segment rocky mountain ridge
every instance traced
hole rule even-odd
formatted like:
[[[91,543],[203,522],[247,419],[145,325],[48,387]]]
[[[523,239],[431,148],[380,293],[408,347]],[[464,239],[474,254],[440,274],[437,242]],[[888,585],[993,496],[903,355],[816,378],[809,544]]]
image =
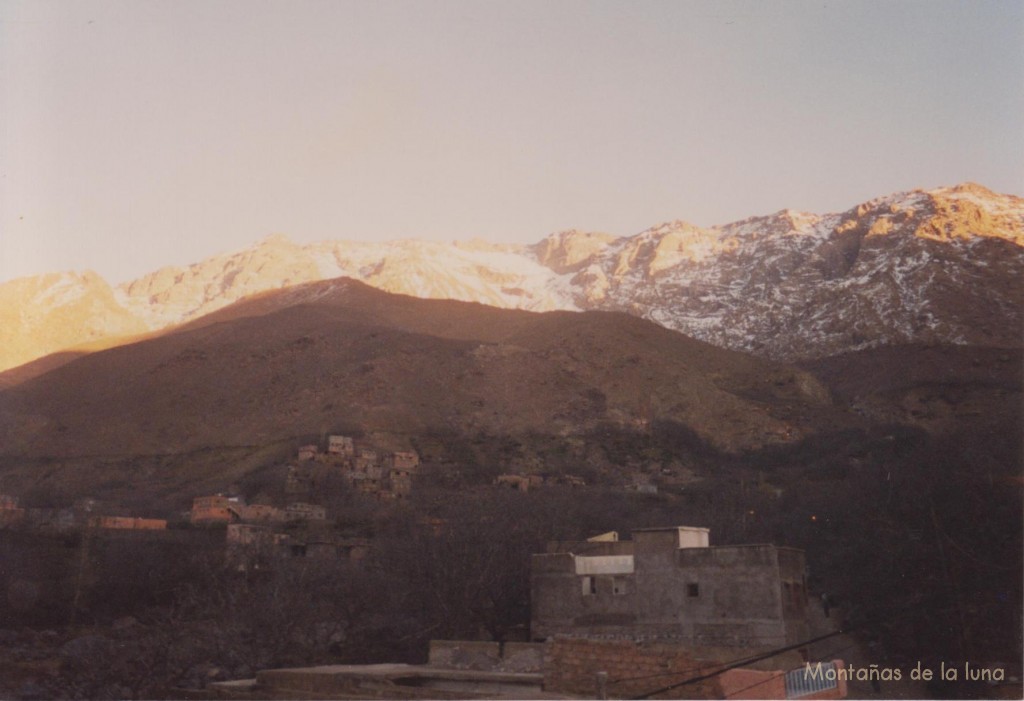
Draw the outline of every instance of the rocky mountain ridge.
[[[676,220],[628,237],[581,231],[559,232],[531,246],[467,242],[445,243],[409,240],[378,243],[335,241],[300,246],[283,236],[271,236],[240,252],[213,257],[185,268],[165,268],[113,289],[95,274],[51,276],[18,280],[0,285],[0,309],[9,318],[0,369],[7,369],[59,350],[87,343],[114,345],[117,337],[157,330],[196,319],[259,292],[345,275],[385,291],[534,311],[563,310],[624,311],[719,346],[785,360],[815,358],[879,345],[930,343],[1018,346],[1024,329],[1024,200],[968,183],[957,187],[899,193],[866,202],[840,214],[816,215],[788,210],[707,229]],[[50,289],[75,289],[75,295],[45,293]]]

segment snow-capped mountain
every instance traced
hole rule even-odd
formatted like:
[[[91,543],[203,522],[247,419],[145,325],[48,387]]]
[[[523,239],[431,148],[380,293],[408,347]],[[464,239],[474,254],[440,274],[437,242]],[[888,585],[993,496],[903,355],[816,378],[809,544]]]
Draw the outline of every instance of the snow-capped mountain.
[[[789,210],[705,229],[675,220],[626,238],[580,231],[558,232],[531,246],[470,242],[442,243],[408,240],[380,243],[333,241],[301,246],[280,235],[268,238],[241,252],[214,257],[185,268],[164,268],[111,291],[101,279],[86,275],[97,301],[86,306],[65,294],[68,277],[44,276],[0,285],[0,301],[9,325],[5,331],[20,352],[0,351],[0,370],[60,349],[109,336],[159,329],[198,318],[254,293],[344,275],[387,291],[432,298],[446,298],[535,311],[595,309],[625,311],[717,345],[786,360],[816,357],[873,346],[909,342],[1020,346],[1024,292],[1024,200],[967,184],[950,188],[900,193],[866,202],[843,213],[819,216]],[[54,336],[39,319],[67,317],[60,309],[71,310],[77,322]]]
[[[714,344],[782,359],[819,357],[872,346],[911,342],[993,345],[1020,345],[1024,294],[1024,200],[968,184],[952,188],[896,194],[867,202],[844,213],[821,216],[787,211],[704,230],[677,221],[610,244],[572,279],[578,306],[628,311]]]
[[[115,291],[99,276],[91,272],[79,273],[55,273],[19,279],[0,285],[0,369],[11,368],[71,347],[103,345],[105,341],[146,332],[149,327],[118,300]]]
[[[124,306],[155,328],[196,318],[257,292],[336,277],[350,277],[386,291],[420,297],[480,302],[491,306],[542,311],[574,308],[569,277],[553,273],[523,247],[490,244],[481,241],[442,243],[408,240],[380,243],[334,241],[301,246],[278,234],[259,241],[254,247],[238,253],[212,258],[184,269],[165,268],[120,287]]]

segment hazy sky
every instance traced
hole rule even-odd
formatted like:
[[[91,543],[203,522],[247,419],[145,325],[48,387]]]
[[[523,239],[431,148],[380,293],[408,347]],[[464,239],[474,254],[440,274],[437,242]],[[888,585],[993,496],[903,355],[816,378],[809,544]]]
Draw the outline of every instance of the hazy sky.
[[[796,2],[548,2],[513,2],[169,1],[0,1],[0,280],[53,270],[93,268],[113,283],[243,246],[276,231],[303,243],[334,238],[372,240],[408,237],[532,242],[567,227],[629,235],[670,218],[711,225],[786,208],[832,212],[892,191],[976,181],[999,191],[1024,195],[1024,2]]]

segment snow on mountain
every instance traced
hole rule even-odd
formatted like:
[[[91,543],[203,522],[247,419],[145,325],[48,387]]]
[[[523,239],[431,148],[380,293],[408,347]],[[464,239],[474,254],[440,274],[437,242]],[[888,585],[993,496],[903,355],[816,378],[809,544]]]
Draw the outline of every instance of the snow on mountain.
[[[816,357],[883,344],[918,342],[1019,345],[1022,326],[1021,301],[1024,297],[1024,201],[970,184],[924,192],[901,193],[873,200],[841,214],[818,216],[788,211],[703,230],[678,222],[657,227],[608,247],[573,279],[582,306],[626,311],[715,344],[783,359]]]
[[[147,331],[146,325],[126,309],[116,298],[114,292],[106,282],[93,271],[56,273],[17,279],[0,285],[0,369],[12,368],[52,353],[77,346],[99,343],[106,339],[127,336]]]
[[[1023,332],[1021,302],[1024,298],[1024,200],[966,183],[955,187],[897,193],[866,202],[845,212],[823,216],[787,210],[706,229],[675,220],[628,237],[581,231],[558,232],[531,246],[493,244],[480,241],[445,243],[410,240],[375,243],[336,241],[299,245],[277,234],[242,251],[211,258],[184,268],[165,268],[100,295],[106,302],[88,309],[69,333],[16,357],[27,359],[118,329],[160,328],[194,319],[255,293],[345,275],[386,291],[422,297],[454,299],[535,311],[599,309],[625,311],[717,345],[781,359],[818,357],[882,344],[917,342],[1019,345]],[[31,295],[18,280],[0,286],[0,299],[30,317],[47,318],[47,310],[71,305],[81,285],[64,276],[37,278]],[[34,339],[31,319],[11,320],[11,335]]]

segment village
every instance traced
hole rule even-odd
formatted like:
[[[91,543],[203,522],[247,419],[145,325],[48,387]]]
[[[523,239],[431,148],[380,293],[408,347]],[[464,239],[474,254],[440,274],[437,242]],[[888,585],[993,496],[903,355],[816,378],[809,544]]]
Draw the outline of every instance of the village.
[[[383,452],[359,445],[350,436],[330,435],[323,449],[314,443],[299,446],[295,459],[289,462],[283,490],[285,503],[278,505],[260,502],[248,503],[245,494],[229,493],[195,496],[190,510],[180,514],[178,520],[103,514],[101,504],[94,498],[83,498],[64,508],[22,508],[16,496],[0,494],[0,527],[47,532],[60,532],[85,529],[91,532],[122,536],[153,537],[158,533],[189,528],[224,528],[226,557],[241,569],[266,566],[269,559],[277,557],[334,557],[356,561],[365,556],[370,539],[340,532],[332,528],[326,506],[314,502],[342,489],[382,503],[401,502],[409,497],[420,461],[416,451]]]
[[[581,540],[550,541],[516,570],[529,581],[528,624],[498,640],[481,629],[477,638],[429,640],[425,663],[335,664],[328,667],[252,669],[252,676],[193,679],[174,693],[195,699],[297,698],[585,698],[790,698],[825,699],[876,694],[880,679],[854,676],[865,656],[857,642],[842,630],[846,616],[820,592],[810,592],[804,551],[773,544],[712,545],[710,530],[702,526],[634,527],[628,540],[613,530]],[[414,450],[382,451],[344,435],[326,435],[321,442],[300,444],[282,470],[276,498],[231,491],[193,496],[191,507],[170,520],[110,513],[96,499],[84,498],[62,509],[24,508],[14,496],[0,494],[0,530],[82,534],[77,583],[92,540],[197,542],[205,538],[237,581],[279,576],[318,563],[364,570],[372,553],[379,568],[394,551],[377,553],[373,530],[342,527],[327,507],[340,492],[385,509],[409,503],[422,476],[420,456]],[[527,495],[542,489],[554,498],[578,499],[587,483],[577,475],[505,473],[492,478],[489,490],[528,510]],[[419,514],[407,538],[428,545],[466,526]],[[654,481],[631,481],[616,491],[657,496]]]
[[[301,444],[289,464],[282,488],[283,503],[275,505],[264,494],[249,503],[247,495],[235,491],[193,497],[191,508],[174,519],[105,514],[103,505],[93,497],[78,498],[71,506],[60,508],[23,508],[16,496],[0,494],[0,527],[45,532],[64,532],[82,530],[124,537],[156,537],[156,533],[192,528],[224,528],[226,558],[240,569],[266,567],[274,557],[312,557],[357,560],[364,558],[371,543],[370,537],[332,528],[331,514],[322,502],[343,491],[385,506],[409,500],[420,466],[420,456],[413,450],[386,452],[358,443],[352,436],[328,435],[322,442]],[[493,478],[493,486],[523,493],[546,487],[586,487],[586,481],[575,475],[506,473]],[[658,488],[652,484],[629,484],[625,489],[655,495]],[[436,530],[442,524],[429,520],[424,525]]]

